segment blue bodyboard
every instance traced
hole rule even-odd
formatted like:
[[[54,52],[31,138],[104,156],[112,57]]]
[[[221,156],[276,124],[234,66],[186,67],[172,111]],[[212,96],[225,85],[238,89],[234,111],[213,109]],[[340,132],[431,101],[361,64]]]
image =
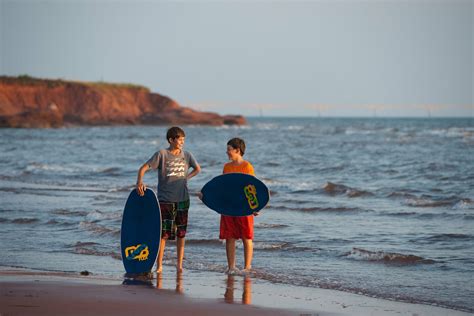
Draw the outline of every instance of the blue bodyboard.
[[[223,215],[236,216],[247,216],[259,211],[265,207],[269,201],[269,190],[263,182],[251,175],[239,173],[230,173],[217,176],[204,185],[201,191],[203,196],[202,200],[205,205],[217,212]]]
[[[144,197],[140,197],[135,189],[130,194],[127,200],[123,214],[121,230],[121,251],[122,259],[126,272],[133,274],[150,272],[155,262],[159,249],[161,237],[161,214],[159,204],[155,193],[150,189],[146,189]]]

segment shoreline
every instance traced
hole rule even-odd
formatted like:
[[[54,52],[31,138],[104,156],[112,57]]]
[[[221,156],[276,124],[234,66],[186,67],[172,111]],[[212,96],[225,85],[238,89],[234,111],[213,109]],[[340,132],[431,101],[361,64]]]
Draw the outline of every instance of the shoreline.
[[[68,314],[96,314],[125,315],[134,312],[150,312],[162,309],[166,313],[173,314],[177,312],[207,315],[229,314],[234,315],[245,313],[249,315],[384,315],[474,315],[471,313],[429,305],[415,304],[369,297],[335,290],[301,287],[279,284],[244,276],[228,276],[224,274],[191,270],[186,270],[178,276],[172,267],[166,267],[162,275],[153,274],[153,278],[145,281],[133,282],[124,285],[124,279],[95,275],[83,276],[78,273],[44,271],[14,268],[0,267],[0,314],[17,315],[31,314],[40,315],[63,314],[66,309]]]

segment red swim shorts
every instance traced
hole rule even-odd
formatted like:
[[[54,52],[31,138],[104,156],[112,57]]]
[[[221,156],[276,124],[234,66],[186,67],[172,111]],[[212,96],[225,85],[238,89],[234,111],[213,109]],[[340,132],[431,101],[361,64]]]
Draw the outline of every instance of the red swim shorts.
[[[249,239],[253,240],[254,234],[253,230],[254,222],[254,215],[240,217],[221,215],[220,228],[220,239]]]

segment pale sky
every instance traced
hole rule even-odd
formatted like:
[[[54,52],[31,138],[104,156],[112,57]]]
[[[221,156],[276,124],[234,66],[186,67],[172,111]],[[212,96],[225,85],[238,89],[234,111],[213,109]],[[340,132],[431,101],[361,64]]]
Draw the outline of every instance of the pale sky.
[[[26,74],[37,77],[90,81],[129,82],[147,86],[153,91],[169,96],[185,106],[227,114],[283,116],[371,116],[376,112],[378,116],[426,116],[429,110],[433,116],[474,117],[473,77],[474,27],[474,0],[435,0],[363,1],[350,0],[328,1],[164,1],[21,1],[0,0],[0,74],[16,76]]]

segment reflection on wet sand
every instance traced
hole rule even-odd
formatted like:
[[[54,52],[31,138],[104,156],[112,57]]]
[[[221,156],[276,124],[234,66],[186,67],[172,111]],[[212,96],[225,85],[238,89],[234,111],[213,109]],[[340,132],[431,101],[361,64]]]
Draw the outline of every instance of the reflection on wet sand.
[[[240,300],[234,300],[235,290],[242,290],[242,298],[241,300],[242,304],[248,305],[252,304],[252,278],[247,275],[242,277],[242,276],[227,275],[227,278],[225,282],[226,287],[224,295],[224,301],[231,304],[236,303],[240,303]],[[173,285],[168,282],[173,279],[165,278],[163,281],[163,274],[159,272],[156,276],[156,289],[164,289],[163,285],[165,282],[165,286],[168,290]],[[177,271],[175,282],[176,280],[175,292],[179,294],[184,294],[185,292],[183,282],[183,273]],[[240,285],[242,286],[240,289]]]
[[[226,303],[231,303],[229,304],[235,303],[234,300],[235,280],[235,276],[231,275],[228,275],[226,285],[226,290],[224,294],[224,299]],[[252,281],[250,277],[246,275],[243,279],[243,285],[242,302],[243,304],[248,305],[252,303],[252,294],[251,289]]]
[[[252,281],[250,277],[249,276],[245,276],[243,282],[243,286],[242,303],[248,305],[252,303],[252,290],[251,292]]]
[[[147,286],[152,287],[153,285],[152,281],[153,279],[153,274],[151,273],[139,273],[137,274],[127,273],[124,275],[124,279],[122,283],[124,285],[132,285]]]
[[[157,289],[162,289],[163,287],[163,282],[162,273],[157,273],[157,280],[156,285]]]
[[[177,272],[176,279],[176,293],[182,294],[184,293],[183,280],[182,276],[182,272]]]
[[[176,293],[183,294],[184,294],[183,279],[183,273],[181,272],[177,272],[176,277],[176,287],[175,289]],[[157,275],[156,288],[158,289],[162,289],[163,287],[163,280],[162,273],[158,273]]]

